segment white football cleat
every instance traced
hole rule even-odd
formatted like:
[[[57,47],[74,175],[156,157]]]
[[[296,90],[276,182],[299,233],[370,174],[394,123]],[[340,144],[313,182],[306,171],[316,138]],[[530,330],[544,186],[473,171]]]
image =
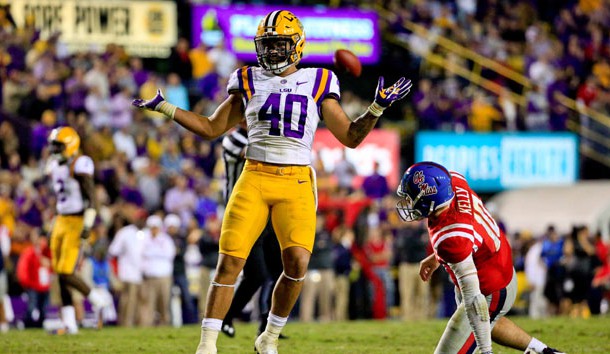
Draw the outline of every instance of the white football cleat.
[[[267,333],[264,332],[258,336],[255,342],[255,349],[256,353],[261,354],[278,354],[278,338],[274,339],[265,334]]]

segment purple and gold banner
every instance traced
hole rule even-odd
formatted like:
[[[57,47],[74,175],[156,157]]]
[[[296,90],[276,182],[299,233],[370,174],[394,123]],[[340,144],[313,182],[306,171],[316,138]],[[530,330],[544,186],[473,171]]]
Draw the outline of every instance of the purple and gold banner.
[[[363,64],[377,64],[380,54],[380,35],[378,23],[378,15],[372,11],[349,9],[335,9],[312,7],[293,7],[285,6],[281,9],[292,11],[304,24],[306,43],[302,62],[317,63],[332,63],[335,50],[340,49],[348,49],[358,56]],[[192,12],[192,45],[197,46],[202,43],[208,46],[213,46],[224,39],[227,49],[236,54],[239,59],[248,62],[256,62],[256,54],[253,40],[260,20],[268,13],[279,8],[267,6],[253,6],[241,5],[221,6],[193,5]]]

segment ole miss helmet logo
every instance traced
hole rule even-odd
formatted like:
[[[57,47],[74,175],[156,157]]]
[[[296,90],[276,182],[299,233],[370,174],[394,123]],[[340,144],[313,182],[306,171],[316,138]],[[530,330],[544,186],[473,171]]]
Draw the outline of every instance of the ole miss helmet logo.
[[[423,173],[423,171],[416,171],[413,177],[413,182],[418,186],[420,190],[420,195],[425,196],[437,194],[437,187],[435,186],[431,186],[427,183],[423,182],[425,181],[425,177]]]
[[[416,171],[413,177],[413,183],[417,185],[421,184],[424,180],[425,178],[423,172],[424,171]]]

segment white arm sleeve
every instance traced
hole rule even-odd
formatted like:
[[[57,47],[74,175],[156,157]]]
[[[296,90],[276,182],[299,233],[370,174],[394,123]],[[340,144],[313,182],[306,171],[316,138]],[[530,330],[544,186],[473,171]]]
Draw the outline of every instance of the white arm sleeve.
[[[448,264],[456,276],[461,293],[467,316],[475,338],[477,346],[481,353],[492,353],[490,317],[487,302],[485,297],[480,290],[477,270],[471,254],[465,259],[458,263]]]

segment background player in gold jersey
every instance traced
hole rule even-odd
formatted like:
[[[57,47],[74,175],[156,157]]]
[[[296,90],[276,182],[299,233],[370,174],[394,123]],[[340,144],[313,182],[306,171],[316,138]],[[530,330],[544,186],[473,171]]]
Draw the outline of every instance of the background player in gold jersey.
[[[385,108],[406,96],[411,87],[411,81],[402,78],[388,88],[383,87],[383,78],[379,79],[374,101],[364,113],[355,119],[346,115],[339,103],[340,95],[338,80],[332,71],[319,68],[297,69],[305,43],[305,33],[299,19],[289,11],[280,10],[269,13],[259,24],[254,42],[260,67],[244,67],[236,71],[229,79],[227,98],[209,118],[181,109],[165,101],[160,91],[150,100],[137,99],[133,102],[135,106],[161,112],[189,130],[206,139],[215,139],[246,118],[248,133],[248,146],[245,167],[229,199],[223,221],[220,242],[220,256],[215,277],[210,286],[200,342],[196,352],[200,354],[217,354],[216,342],[223,320],[230,306],[236,280],[245,263],[252,246],[261,233],[270,215],[281,248],[284,270],[276,284],[266,330],[254,341],[258,354],[277,354],[277,339],[300,293],[314,242],[316,217],[316,197],[315,174],[310,166],[313,137],[321,118],[325,121],[326,126],[341,143],[350,148],[358,146],[374,126]]]
[[[70,127],[61,127],[53,130],[48,138],[51,155],[46,168],[51,180],[56,197],[56,217],[53,223],[50,244],[51,248],[53,269],[58,275],[62,306],[61,315],[64,327],[59,333],[76,334],[78,330],[73,303],[69,287],[74,288],[88,298],[97,312],[111,300],[88,286],[81,278],[74,274],[81,250],[81,240],[88,239],[95,220],[98,208],[95,196],[93,175],[94,171],[93,160],[88,156],[79,154],[80,138],[74,129]]]

